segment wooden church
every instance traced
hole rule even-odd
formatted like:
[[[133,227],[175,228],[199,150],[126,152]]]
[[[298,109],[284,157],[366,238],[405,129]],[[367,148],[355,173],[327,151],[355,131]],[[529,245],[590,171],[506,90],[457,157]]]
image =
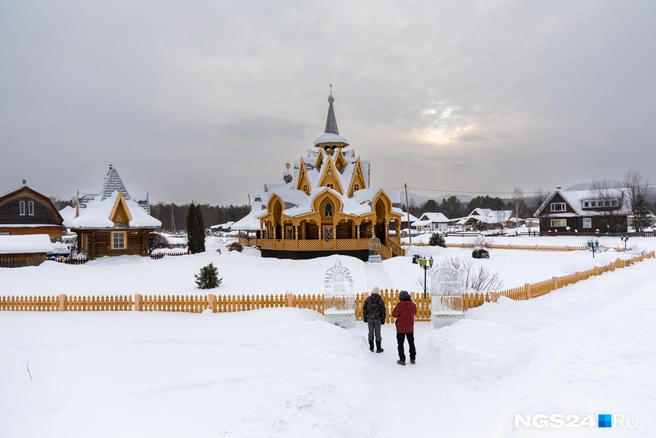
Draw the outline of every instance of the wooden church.
[[[254,197],[251,213],[233,225],[230,229],[240,231],[240,241],[245,244],[256,244],[260,249],[263,257],[304,259],[336,254],[350,255],[367,261],[370,244],[374,235],[380,242],[380,253],[383,259],[405,254],[397,235],[390,235],[390,225],[398,231],[403,211],[394,205],[390,195],[381,188],[370,186],[370,162],[357,156],[346,138],[339,134],[334,107],[334,98],[331,91],[328,100],[328,113],[324,133],[314,140],[314,148],[307,150],[307,154],[293,161],[293,167],[288,163],[281,183],[267,183]]]

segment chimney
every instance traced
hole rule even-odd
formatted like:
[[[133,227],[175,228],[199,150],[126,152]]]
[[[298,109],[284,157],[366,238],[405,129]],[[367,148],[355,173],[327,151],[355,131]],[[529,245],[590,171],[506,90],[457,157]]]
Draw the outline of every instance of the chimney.
[[[111,164],[109,164],[109,170],[112,170],[113,169],[113,165]]]
[[[26,185],[26,179],[23,179],[22,182],[23,185]]]
[[[558,190],[561,190],[561,186],[556,186],[557,191]]]

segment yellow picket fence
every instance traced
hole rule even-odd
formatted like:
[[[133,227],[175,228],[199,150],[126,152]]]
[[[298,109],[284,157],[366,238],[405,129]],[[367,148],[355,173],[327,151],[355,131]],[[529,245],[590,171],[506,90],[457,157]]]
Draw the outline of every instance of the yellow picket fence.
[[[552,291],[575,283],[579,281],[588,279],[593,276],[601,275],[603,273],[626,267],[649,258],[656,258],[656,252],[641,255],[630,259],[624,260],[618,258],[616,261],[601,267],[597,266],[592,269],[560,277],[553,277],[552,279],[517,287],[496,292],[494,296],[504,296],[516,300],[526,300],[542,296]]]
[[[186,296],[178,295],[158,296],[137,294],[133,296],[70,296],[65,295],[53,296],[0,296],[0,311],[154,311],[200,313],[208,308],[216,313],[237,312],[268,308],[292,307],[310,309],[323,314],[326,308],[345,308],[347,302],[342,298],[325,298],[322,294],[250,295],[209,295]],[[492,293],[463,293],[463,311],[480,306],[487,302],[495,301],[499,295],[515,300],[526,300],[542,296],[552,291],[598,275],[631,265],[649,258],[656,258],[656,253],[653,252],[625,260],[619,259],[607,265],[568,275]],[[412,292],[411,296],[417,307],[417,321],[430,321],[431,295]],[[386,323],[394,322],[391,314],[394,307],[399,301],[400,290],[386,290],[379,291],[387,310]],[[356,294],[354,299],[356,320],[362,320],[362,309],[368,293]]]

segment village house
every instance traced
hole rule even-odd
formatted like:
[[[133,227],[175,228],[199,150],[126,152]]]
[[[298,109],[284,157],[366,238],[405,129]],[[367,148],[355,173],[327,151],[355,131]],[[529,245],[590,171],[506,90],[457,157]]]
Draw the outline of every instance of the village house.
[[[78,251],[84,253],[88,259],[93,259],[103,256],[134,255],[148,256],[148,235],[161,226],[161,222],[150,215],[150,207],[148,195],[135,200],[126,189],[116,169],[110,165],[100,191],[83,193],[78,191],[76,198],[76,207],[75,218],[65,221],[65,225],[77,234],[77,243]]]
[[[496,210],[481,208],[475,208],[468,216],[459,219],[455,221],[455,224],[462,227],[470,227],[474,229],[483,231],[484,230],[510,228],[515,226],[515,212],[512,210]]]
[[[416,228],[418,231],[429,232],[446,232],[449,220],[444,214],[439,212],[435,213],[431,212],[427,212],[422,214],[420,218],[412,223],[412,226]]]
[[[251,212],[244,218],[232,225],[230,229],[252,233],[252,238],[239,238],[245,244],[257,244],[263,257],[303,259],[336,254],[350,255],[364,260],[368,259],[370,239],[375,236],[380,243],[381,256],[385,258],[405,254],[400,245],[400,236],[389,232],[391,224],[398,231],[404,212],[394,205],[400,200],[393,201],[389,193],[379,187],[370,187],[370,162],[357,156],[352,148],[348,149],[349,141],[339,133],[333,103],[332,91],[328,98],[329,104],[325,132],[313,141],[314,148],[308,149],[307,153],[286,166],[281,183],[267,183],[254,197]]]
[[[53,242],[62,237],[63,219],[50,198],[27,186],[25,179],[21,185],[0,193],[0,235],[14,235],[47,234]]]
[[[550,193],[534,215],[540,219],[540,235],[577,234],[622,233],[627,232],[627,217],[631,211],[625,198],[626,189],[620,188],[613,188],[601,190],[586,190],[566,191],[559,187]]]

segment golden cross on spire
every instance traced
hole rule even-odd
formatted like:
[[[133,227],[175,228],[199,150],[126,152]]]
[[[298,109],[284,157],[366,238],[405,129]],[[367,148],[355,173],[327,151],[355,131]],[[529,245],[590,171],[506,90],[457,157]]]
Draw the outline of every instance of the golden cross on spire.
[[[328,84],[330,85],[330,93],[332,96],[332,84]]]

